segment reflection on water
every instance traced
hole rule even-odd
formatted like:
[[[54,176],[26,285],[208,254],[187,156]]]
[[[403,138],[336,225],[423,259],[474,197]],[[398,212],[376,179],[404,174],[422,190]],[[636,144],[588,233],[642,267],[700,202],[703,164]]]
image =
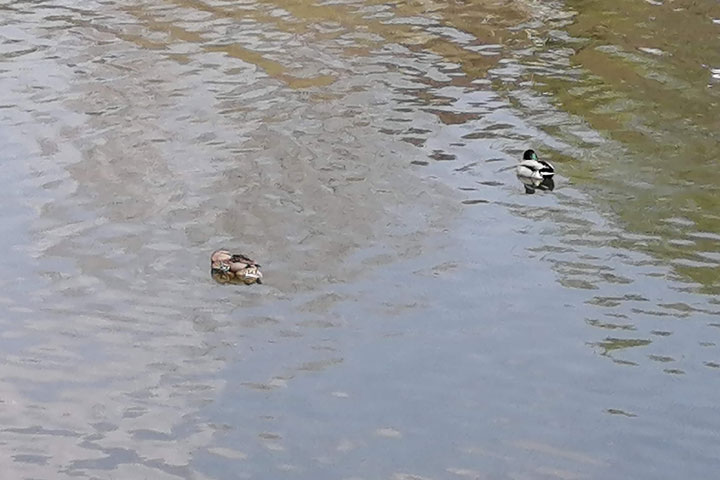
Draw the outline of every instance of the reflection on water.
[[[627,478],[705,478],[717,469],[718,421],[713,400],[717,385],[720,302],[708,294],[718,292],[717,195],[710,158],[718,126],[713,110],[717,15],[710,3],[635,6],[624,16],[613,15],[613,4],[540,4],[519,2],[225,1],[172,0],[149,2],[7,2],[0,4],[0,142],[4,153],[0,237],[4,315],[0,319],[0,464],[11,478],[264,478],[269,474],[299,478],[597,478],[619,473]],[[249,288],[216,284],[207,276],[207,257],[220,246],[240,248],[263,260],[264,284]],[[511,168],[530,145],[553,161],[561,173],[555,193],[525,196]],[[656,25],[711,37],[710,45],[659,40]]]
[[[580,157],[580,161],[567,161],[568,172],[592,194],[601,208],[610,211],[630,231],[643,237],[616,243],[623,248],[639,248],[667,262],[675,272],[697,284],[697,289],[705,293],[720,294],[720,272],[718,265],[720,218],[717,214],[720,178],[714,160],[720,122],[717,112],[720,96],[713,74],[713,67],[720,64],[720,34],[716,20],[720,14],[717,2],[621,2],[588,3],[570,1],[571,16],[561,24],[562,32],[546,24],[535,26],[534,33],[543,40],[540,47],[522,52],[516,58],[522,79],[532,78],[539,90],[551,94],[555,105],[581,119],[601,133],[606,140],[587,137],[586,127],[573,120],[546,124],[544,130],[571,145],[557,146],[562,155]],[[548,105],[525,105],[524,110],[540,125],[546,122]]]

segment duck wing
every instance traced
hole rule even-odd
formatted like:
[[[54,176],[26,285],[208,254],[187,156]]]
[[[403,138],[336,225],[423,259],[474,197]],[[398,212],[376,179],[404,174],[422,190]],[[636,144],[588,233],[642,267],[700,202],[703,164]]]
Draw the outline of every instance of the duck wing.
[[[540,162],[533,160],[526,160],[518,164],[516,171],[518,177],[527,179],[541,181],[543,177],[542,178],[541,170],[543,166]]]
[[[523,167],[528,169],[534,172],[538,172],[542,174],[550,174],[554,173],[554,168],[549,162],[542,160],[525,160],[519,163],[518,167]]]
[[[554,175],[555,171],[553,166],[548,162],[543,160],[538,160],[540,161],[535,162],[539,164],[539,170],[538,168],[539,173],[545,177]]]
[[[233,254],[229,262],[234,266],[238,268],[245,268],[249,266],[259,266],[255,261],[246,256],[242,254]]]

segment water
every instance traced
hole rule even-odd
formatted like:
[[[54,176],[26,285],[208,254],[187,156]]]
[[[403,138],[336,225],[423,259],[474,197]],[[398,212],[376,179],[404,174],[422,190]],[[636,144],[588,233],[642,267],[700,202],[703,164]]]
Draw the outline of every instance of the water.
[[[2,146],[0,374],[0,463],[7,478],[208,479],[262,478],[365,479],[712,478],[719,469],[720,419],[717,405],[720,323],[720,235],[714,150],[719,136],[717,111],[720,17],[716,2],[586,3],[428,2],[178,1],[3,2],[0,6],[0,142]],[[209,275],[209,254],[222,245],[247,253],[264,265],[265,285],[246,288],[214,284]],[[554,162],[560,173],[554,194],[525,195],[511,168],[527,146]]]

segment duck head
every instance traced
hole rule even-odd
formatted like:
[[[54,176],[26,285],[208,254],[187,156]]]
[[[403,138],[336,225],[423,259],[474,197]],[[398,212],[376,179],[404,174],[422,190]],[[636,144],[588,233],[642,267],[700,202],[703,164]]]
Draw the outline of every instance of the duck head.
[[[230,261],[232,258],[232,254],[228,251],[223,249],[219,249],[212,253],[211,258],[211,269],[226,272],[230,270]]]
[[[530,149],[527,149],[523,154],[523,160],[537,160],[538,158],[534,150]]]

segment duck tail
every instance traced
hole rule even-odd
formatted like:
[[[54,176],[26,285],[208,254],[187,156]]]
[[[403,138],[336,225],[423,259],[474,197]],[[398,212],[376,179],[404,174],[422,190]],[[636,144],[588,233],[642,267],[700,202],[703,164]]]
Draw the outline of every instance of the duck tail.
[[[552,191],[554,190],[555,186],[552,176],[545,176],[539,186],[547,190]]]

